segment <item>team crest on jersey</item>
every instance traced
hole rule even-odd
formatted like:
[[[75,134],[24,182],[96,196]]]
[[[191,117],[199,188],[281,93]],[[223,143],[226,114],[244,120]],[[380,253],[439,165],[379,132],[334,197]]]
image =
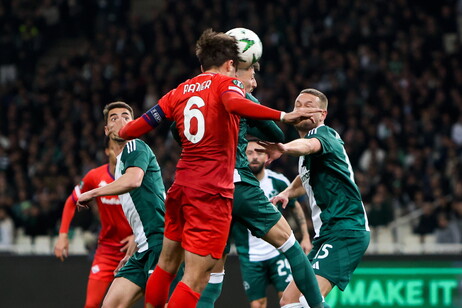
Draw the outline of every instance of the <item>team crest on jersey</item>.
[[[244,86],[242,82],[238,80],[234,79],[236,80],[233,80],[233,83],[237,86],[242,89],[244,89]]]
[[[95,274],[99,272],[100,272],[100,267],[98,265],[94,265],[91,269],[92,273]]]
[[[98,185],[99,187],[103,187],[107,185],[107,182],[103,180],[104,181],[101,181]]]

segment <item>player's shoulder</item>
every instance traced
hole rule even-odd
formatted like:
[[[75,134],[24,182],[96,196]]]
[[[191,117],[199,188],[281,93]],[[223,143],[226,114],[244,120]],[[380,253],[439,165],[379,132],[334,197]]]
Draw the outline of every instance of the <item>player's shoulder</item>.
[[[332,136],[330,137],[340,138],[339,134],[332,128],[324,124],[314,128],[307,133],[307,137],[317,135]]]
[[[287,177],[282,174],[269,169],[265,169],[265,173],[267,177],[271,179],[276,181],[280,181],[285,183],[288,185],[290,184],[289,179],[288,181]]]
[[[129,141],[128,141],[125,146],[123,150],[124,154],[129,154],[135,151],[144,151],[149,149],[150,150],[149,146],[142,140],[140,139],[133,139]]]
[[[101,178],[109,173],[109,165],[107,164],[105,164],[98,167],[94,168],[87,172],[88,173],[84,176],[84,180],[87,182],[90,180],[97,180]]]

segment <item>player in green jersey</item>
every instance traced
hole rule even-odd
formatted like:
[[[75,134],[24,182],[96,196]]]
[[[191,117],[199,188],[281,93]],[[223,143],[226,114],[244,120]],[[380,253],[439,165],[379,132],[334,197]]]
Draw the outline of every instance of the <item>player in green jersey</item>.
[[[324,307],[317,282],[309,261],[299,243],[296,241],[290,226],[281,214],[268,200],[260,186],[259,182],[250,169],[246,154],[247,142],[246,135],[250,134],[260,139],[280,142],[284,140],[284,135],[277,125],[272,121],[260,121],[241,118],[239,129],[234,178],[235,187],[232,216],[234,221],[238,221],[251,231],[252,235],[263,239],[275,247],[287,258],[292,270],[293,279],[311,303],[313,308],[318,307]],[[208,285],[202,294],[197,308],[211,308],[221,292],[221,284],[223,280],[225,256],[221,261],[217,263],[213,270]],[[255,65],[245,69],[240,68],[237,72],[237,76],[244,84],[247,98],[259,104],[258,100],[250,94],[257,85],[255,78]],[[320,108],[305,108],[306,113],[319,112]]]
[[[273,285],[277,291],[280,299],[284,290],[292,279],[292,274],[289,263],[285,257],[273,246],[263,240],[253,236],[245,226],[236,221],[233,225],[232,230],[232,235],[238,252],[245,291],[250,303],[250,308],[263,308],[267,307],[267,301],[266,292],[268,285]],[[265,168],[265,164],[269,158],[265,152],[257,152],[256,149],[264,149],[254,140],[249,140],[246,153],[250,166],[252,172],[259,182],[259,184],[268,199],[270,199],[287,188],[290,182],[284,175]],[[302,239],[300,244],[306,254],[311,250],[311,244],[304,212],[299,202],[292,198],[287,206],[291,211],[300,228]],[[280,212],[282,207],[277,207]]]
[[[311,119],[302,121],[296,127],[301,138],[285,144],[277,143],[259,142],[270,156],[270,162],[285,153],[300,157],[299,164],[299,174],[289,187],[272,199],[273,205],[281,202],[284,207],[290,198],[295,198],[306,193],[309,199],[316,236],[313,241],[313,248],[308,256],[313,265],[321,292],[325,297],[336,285],[342,292],[349,282],[352,274],[359,263],[369,244],[370,234],[366,213],[359,190],[354,180],[353,170],[339,134],[333,129],[323,124],[327,114],[328,100],[322,92],[314,89],[304,89],[295,100],[294,110],[317,107],[323,109]],[[282,307],[310,307],[299,304],[300,292],[292,282],[285,291],[281,301]]]
[[[89,202],[96,197],[108,195],[119,195],[123,210],[133,231],[137,245],[137,251],[128,252],[113,281],[103,302],[103,307],[131,307],[143,294],[147,280],[157,263],[162,247],[164,228],[164,219],[165,209],[164,205],[165,191],[160,168],[154,154],[147,144],[138,139],[128,141],[121,139],[118,135],[119,130],[127,123],[133,120],[133,110],[129,105],[123,102],[114,102],[107,105],[103,111],[105,119],[105,133],[118,144],[114,151],[117,156],[117,163],[115,171],[115,181],[105,186],[88,191],[80,196],[77,204],[82,207],[86,207]]]

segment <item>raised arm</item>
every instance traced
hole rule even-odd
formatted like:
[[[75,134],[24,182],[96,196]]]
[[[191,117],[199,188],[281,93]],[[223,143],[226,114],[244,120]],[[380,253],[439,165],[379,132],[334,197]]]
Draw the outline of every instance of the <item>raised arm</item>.
[[[243,117],[255,119],[281,121],[285,123],[294,124],[311,117],[313,113],[317,112],[321,109],[306,109],[302,111],[294,111],[287,113],[270,108],[262,105],[256,104],[233,91],[227,91],[222,96],[223,102],[226,109],[229,112]]]

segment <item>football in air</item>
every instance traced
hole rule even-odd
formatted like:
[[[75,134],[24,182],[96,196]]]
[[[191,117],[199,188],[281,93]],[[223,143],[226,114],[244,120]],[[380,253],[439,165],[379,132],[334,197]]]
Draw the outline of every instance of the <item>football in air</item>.
[[[239,54],[240,62],[238,68],[247,68],[259,61],[262,55],[262,49],[263,51],[262,43],[260,39],[256,33],[251,30],[244,28],[235,28],[226,32],[226,34],[235,37],[238,42]]]

